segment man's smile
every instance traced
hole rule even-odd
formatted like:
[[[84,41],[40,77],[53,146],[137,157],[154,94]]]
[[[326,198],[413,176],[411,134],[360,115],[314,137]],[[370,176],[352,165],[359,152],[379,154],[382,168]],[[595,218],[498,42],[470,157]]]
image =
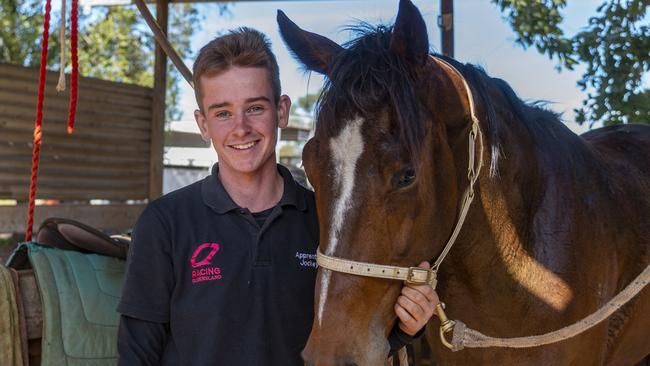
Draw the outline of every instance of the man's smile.
[[[228,145],[228,146],[237,150],[246,150],[250,149],[256,145],[260,140],[257,140],[246,143],[240,144],[234,144]]]

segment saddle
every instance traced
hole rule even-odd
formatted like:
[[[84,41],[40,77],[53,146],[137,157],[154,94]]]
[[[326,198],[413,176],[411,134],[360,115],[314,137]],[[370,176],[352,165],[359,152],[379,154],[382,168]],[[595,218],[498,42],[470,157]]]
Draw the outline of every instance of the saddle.
[[[41,226],[37,235],[37,242],[21,243],[9,258],[6,267],[0,265],[0,293],[14,293],[14,297],[8,297],[10,320],[8,327],[0,327],[13,340],[13,344],[0,344],[1,349],[13,352],[0,360],[1,365],[113,365],[117,364],[117,330],[120,316],[116,311],[120,296],[125,269],[125,259],[128,248],[129,238],[112,238],[86,225],[68,219],[48,219]],[[18,277],[22,276],[22,281],[7,281],[5,273]],[[0,303],[0,311],[4,305]]]
[[[62,249],[77,251],[84,253],[93,253],[122,259],[126,259],[130,238],[117,235],[109,236],[96,229],[77,221],[61,218],[47,218],[41,225],[37,233],[36,242],[40,244]]]

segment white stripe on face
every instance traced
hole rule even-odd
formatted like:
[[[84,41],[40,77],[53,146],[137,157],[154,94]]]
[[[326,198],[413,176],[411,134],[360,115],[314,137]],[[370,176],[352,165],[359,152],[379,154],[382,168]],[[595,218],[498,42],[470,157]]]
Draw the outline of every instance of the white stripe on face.
[[[357,162],[363,151],[363,140],[361,132],[361,128],[364,121],[358,118],[345,124],[345,128],[341,131],[339,135],[330,141],[330,148],[332,152],[333,164],[335,168],[334,177],[335,188],[338,188],[339,194],[334,201],[329,236],[330,240],[327,247],[325,254],[332,256],[338,243],[338,239],[345,215],[351,205],[351,198],[354,185],[355,172]],[[323,268],[322,271],[318,312],[317,317],[319,326],[321,325],[322,317],[325,306],[325,302],[330,280],[331,271]]]

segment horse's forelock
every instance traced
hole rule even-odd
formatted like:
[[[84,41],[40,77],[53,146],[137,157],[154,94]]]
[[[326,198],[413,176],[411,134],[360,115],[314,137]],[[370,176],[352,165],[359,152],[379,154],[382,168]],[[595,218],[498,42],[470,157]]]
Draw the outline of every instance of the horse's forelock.
[[[392,28],[383,26],[372,28],[366,24],[354,29],[362,36],[346,45],[347,49],[335,60],[331,74],[319,103],[319,118],[318,133],[330,138],[337,135],[346,121],[352,120],[354,116],[368,117],[377,114],[378,110],[386,110],[386,105],[391,105],[396,118],[394,122],[399,133],[399,140],[414,165],[418,163],[425,132],[425,127],[414,87],[414,72],[405,60],[400,59],[389,50]]]

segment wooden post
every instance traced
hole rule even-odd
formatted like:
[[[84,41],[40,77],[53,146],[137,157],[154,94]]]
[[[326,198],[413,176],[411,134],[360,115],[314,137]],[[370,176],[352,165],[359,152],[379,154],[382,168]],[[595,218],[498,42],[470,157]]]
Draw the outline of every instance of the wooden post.
[[[153,103],[151,130],[149,182],[149,190],[148,199],[152,200],[162,195],[164,139],[165,114],[166,102],[166,79],[167,59],[163,50],[160,45],[156,42],[155,53],[154,76]],[[157,0],[156,5],[156,18],[159,25],[163,32],[167,35],[168,23],[168,0]]]
[[[450,57],[454,57],[454,50],[453,7],[453,0],[441,0],[441,14],[438,20],[438,25],[441,30],[441,35],[442,51],[443,55]]]

